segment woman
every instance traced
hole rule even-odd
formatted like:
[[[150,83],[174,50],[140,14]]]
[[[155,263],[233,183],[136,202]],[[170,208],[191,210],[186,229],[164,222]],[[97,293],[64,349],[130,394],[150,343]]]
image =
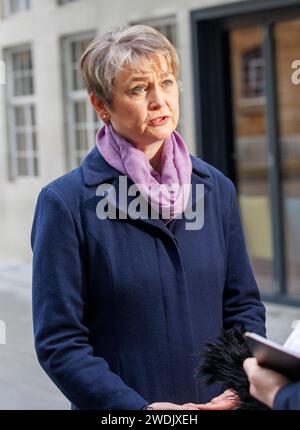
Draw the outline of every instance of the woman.
[[[80,167],[55,180],[42,189],[38,199],[32,232],[33,262],[33,310],[36,350],[40,363],[51,379],[72,403],[73,409],[140,409],[149,406],[154,409],[199,409],[208,401],[217,408],[229,408],[237,406],[231,392],[222,394],[222,386],[208,387],[194,379],[194,372],[205,343],[216,338],[221,329],[243,324],[247,330],[264,334],[264,310],[247,257],[233,184],[216,169],[199,159],[189,155],[186,144],[176,131],[179,115],[178,78],[178,58],[174,48],[164,36],[150,27],[138,25],[108,32],[88,46],[81,59],[81,71],[92,104],[105,125],[97,134],[95,147],[86,157]],[[135,184],[140,192],[139,205],[134,201],[131,188]],[[204,225],[200,220],[204,204]],[[150,216],[145,216],[143,201]],[[188,222],[195,213],[195,223]],[[124,189],[122,178],[127,181]]]

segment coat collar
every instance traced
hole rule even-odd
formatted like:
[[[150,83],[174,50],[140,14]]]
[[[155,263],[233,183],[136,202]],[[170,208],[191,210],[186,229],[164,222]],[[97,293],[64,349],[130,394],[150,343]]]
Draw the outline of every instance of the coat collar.
[[[119,182],[120,172],[118,171],[108,164],[100,153],[97,147],[94,147],[82,162],[81,166],[83,174],[84,182],[87,186],[97,186],[101,184],[112,184],[116,190],[116,194],[119,195]],[[197,184],[204,184],[204,196],[212,189],[212,178],[206,163],[200,159],[190,155],[193,168],[191,180],[191,188],[195,189]],[[172,236],[169,230],[163,222],[164,221],[158,219],[138,218],[141,222],[152,226],[159,229],[167,234]],[[117,207],[119,211],[126,213],[131,217],[127,207],[123,207],[119,200],[117,203]],[[192,203],[193,207],[199,197],[202,200],[203,196],[197,197],[197,193],[193,192],[191,205]],[[132,184],[132,180],[128,180],[128,185]],[[128,203],[132,200],[132,196],[128,198]]]
[[[83,174],[84,182],[87,186],[93,186],[98,185],[102,183],[108,182],[112,179],[120,176],[120,172],[118,171],[108,164],[100,153],[96,145],[88,154],[81,164]],[[207,166],[205,162],[200,159],[190,155],[191,160],[193,168],[193,176],[196,182],[203,183],[211,188],[211,175]],[[199,178],[196,180],[195,176]]]

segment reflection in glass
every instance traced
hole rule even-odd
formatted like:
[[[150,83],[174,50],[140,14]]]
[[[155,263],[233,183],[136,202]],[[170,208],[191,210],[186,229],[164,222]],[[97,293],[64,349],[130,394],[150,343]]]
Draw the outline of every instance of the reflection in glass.
[[[276,63],[277,85],[278,111],[280,138],[281,164],[283,195],[285,245],[285,249],[287,276],[287,282],[288,294],[292,296],[300,296],[300,86],[294,85],[291,78],[293,73],[292,64],[295,60],[300,59],[300,20],[279,23],[275,28]]]
[[[262,51],[262,31],[258,26],[233,30],[230,34],[232,87],[233,95],[233,104],[235,156],[237,176],[237,184],[241,213],[248,251],[255,276],[261,291],[265,293],[271,293],[273,281],[272,264],[273,256],[270,199],[270,190],[268,176],[268,158],[265,90],[264,69],[264,61]]]

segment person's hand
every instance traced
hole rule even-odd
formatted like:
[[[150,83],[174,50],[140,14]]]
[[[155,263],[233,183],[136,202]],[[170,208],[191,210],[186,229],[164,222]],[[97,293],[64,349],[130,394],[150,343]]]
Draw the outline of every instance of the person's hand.
[[[239,405],[239,398],[237,394],[232,390],[229,389],[219,396],[214,398],[208,403],[204,404],[200,404],[188,403],[185,405],[196,406],[198,410],[227,410],[238,409]]]
[[[187,404],[181,405],[168,402],[157,402],[149,405],[149,409],[150,408],[154,410],[198,410],[198,408],[194,405],[189,403]]]
[[[250,394],[258,400],[262,402],[271,408],[273,404],[275,397],[279,389],[290,382],[287,378],[280,374],[272,370],[259,366],[257,362],[256,358],[249,358],[244,361],[243,366],[246,373],[248,377],[250,384]]]

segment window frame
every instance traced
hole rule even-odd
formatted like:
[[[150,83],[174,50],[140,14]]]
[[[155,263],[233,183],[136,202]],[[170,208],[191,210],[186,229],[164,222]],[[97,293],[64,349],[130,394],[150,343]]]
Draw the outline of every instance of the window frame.
[[[12,16],[18,15],[18,14],[30,11],[32,8],[32,4],[31,0],[18,0],[19,5],[18,10],[13,12],[11,9],[11,0],[3,0],[3,9],[2,14],[3,12],[3,17],[6,18]]]
[[[88,149],[92,148],[95,141],[95,130],[101,126],[101,121],[94,122],[94,110],[90,103],[87,93],[85,88],[78,90],[73,90],[72,81],[72,75],[73,69],[69,66],[73,65],[71,50],[71,43],[85,39],[94,39],[96,36],[96,31],[91,30],[87,32],[73,34],[63,37],[61,45],[63,72],[62,74],[64,83],[64,109],[66,121],[66,138],[67,146],[66,150],[67,158],[67,167],[69,170],[78,166],[78,159],[82,159],[86,155],[86,151],[82,150],[83,151],[78,150],[76,145],[77,141],[76,134],[77,129],[76,126],[74,110],[75,103],[80,102],[85,102],[86,108],[86,125],[88,144]]]
[[[6,97],[8,131],[9,161],[9,180],[15,180],[21,178],[35,178],[39,176],[39,154],[38,149],[36,101],[34,78],[34,65],[33,50],[31,44],[27,44],[25,45],[19,45],[5,50],[4,55],[6,60],[7,74]],[[20,53],[29,50],[31,55],[33,87],[33,93],[29,95],[24,95],[18,96],[14,95],[14,87],[12,58],[14,53]],[[26,150],[19,150],[17,146],[15,114],[15,108],[23,106],[25,110],[25,119],[24,130],[26,142]],[[27,162],[28,174],[24,175],[19,173],[18,164],[18,159],[20,158],[26,158]],[[32,106],[34,110],[35,123],[32,124],[30,111]],[[33,132],[36,136],[36,149],[34,149],[33,140]],[[35,170],[34,160],[37,159],[37,165]]]
[[[262,47],[256,47],[251,49],[244,52],[241,57],[241,79],[242,77],[241,86],[241,100],[248,102],[264,99],[265,89],[265,80],[264,76],[265,62],[263,56]],[[261,81],[262,85],[261,88],[257,85],[258,81],[258,74],[257,69],[262,69],[262,77]],[[261,55],[260,57],[256,57],[252,55],[260,51]],[[251,91],[249,88],[246,91],[246,86],[250,84]],[[253,91],[252,84],[255,88],[255,93],[250,93]],[[254,73],[254,77],[250,75]],[[252,81],[252,80],[254,81],[254,86]]]

